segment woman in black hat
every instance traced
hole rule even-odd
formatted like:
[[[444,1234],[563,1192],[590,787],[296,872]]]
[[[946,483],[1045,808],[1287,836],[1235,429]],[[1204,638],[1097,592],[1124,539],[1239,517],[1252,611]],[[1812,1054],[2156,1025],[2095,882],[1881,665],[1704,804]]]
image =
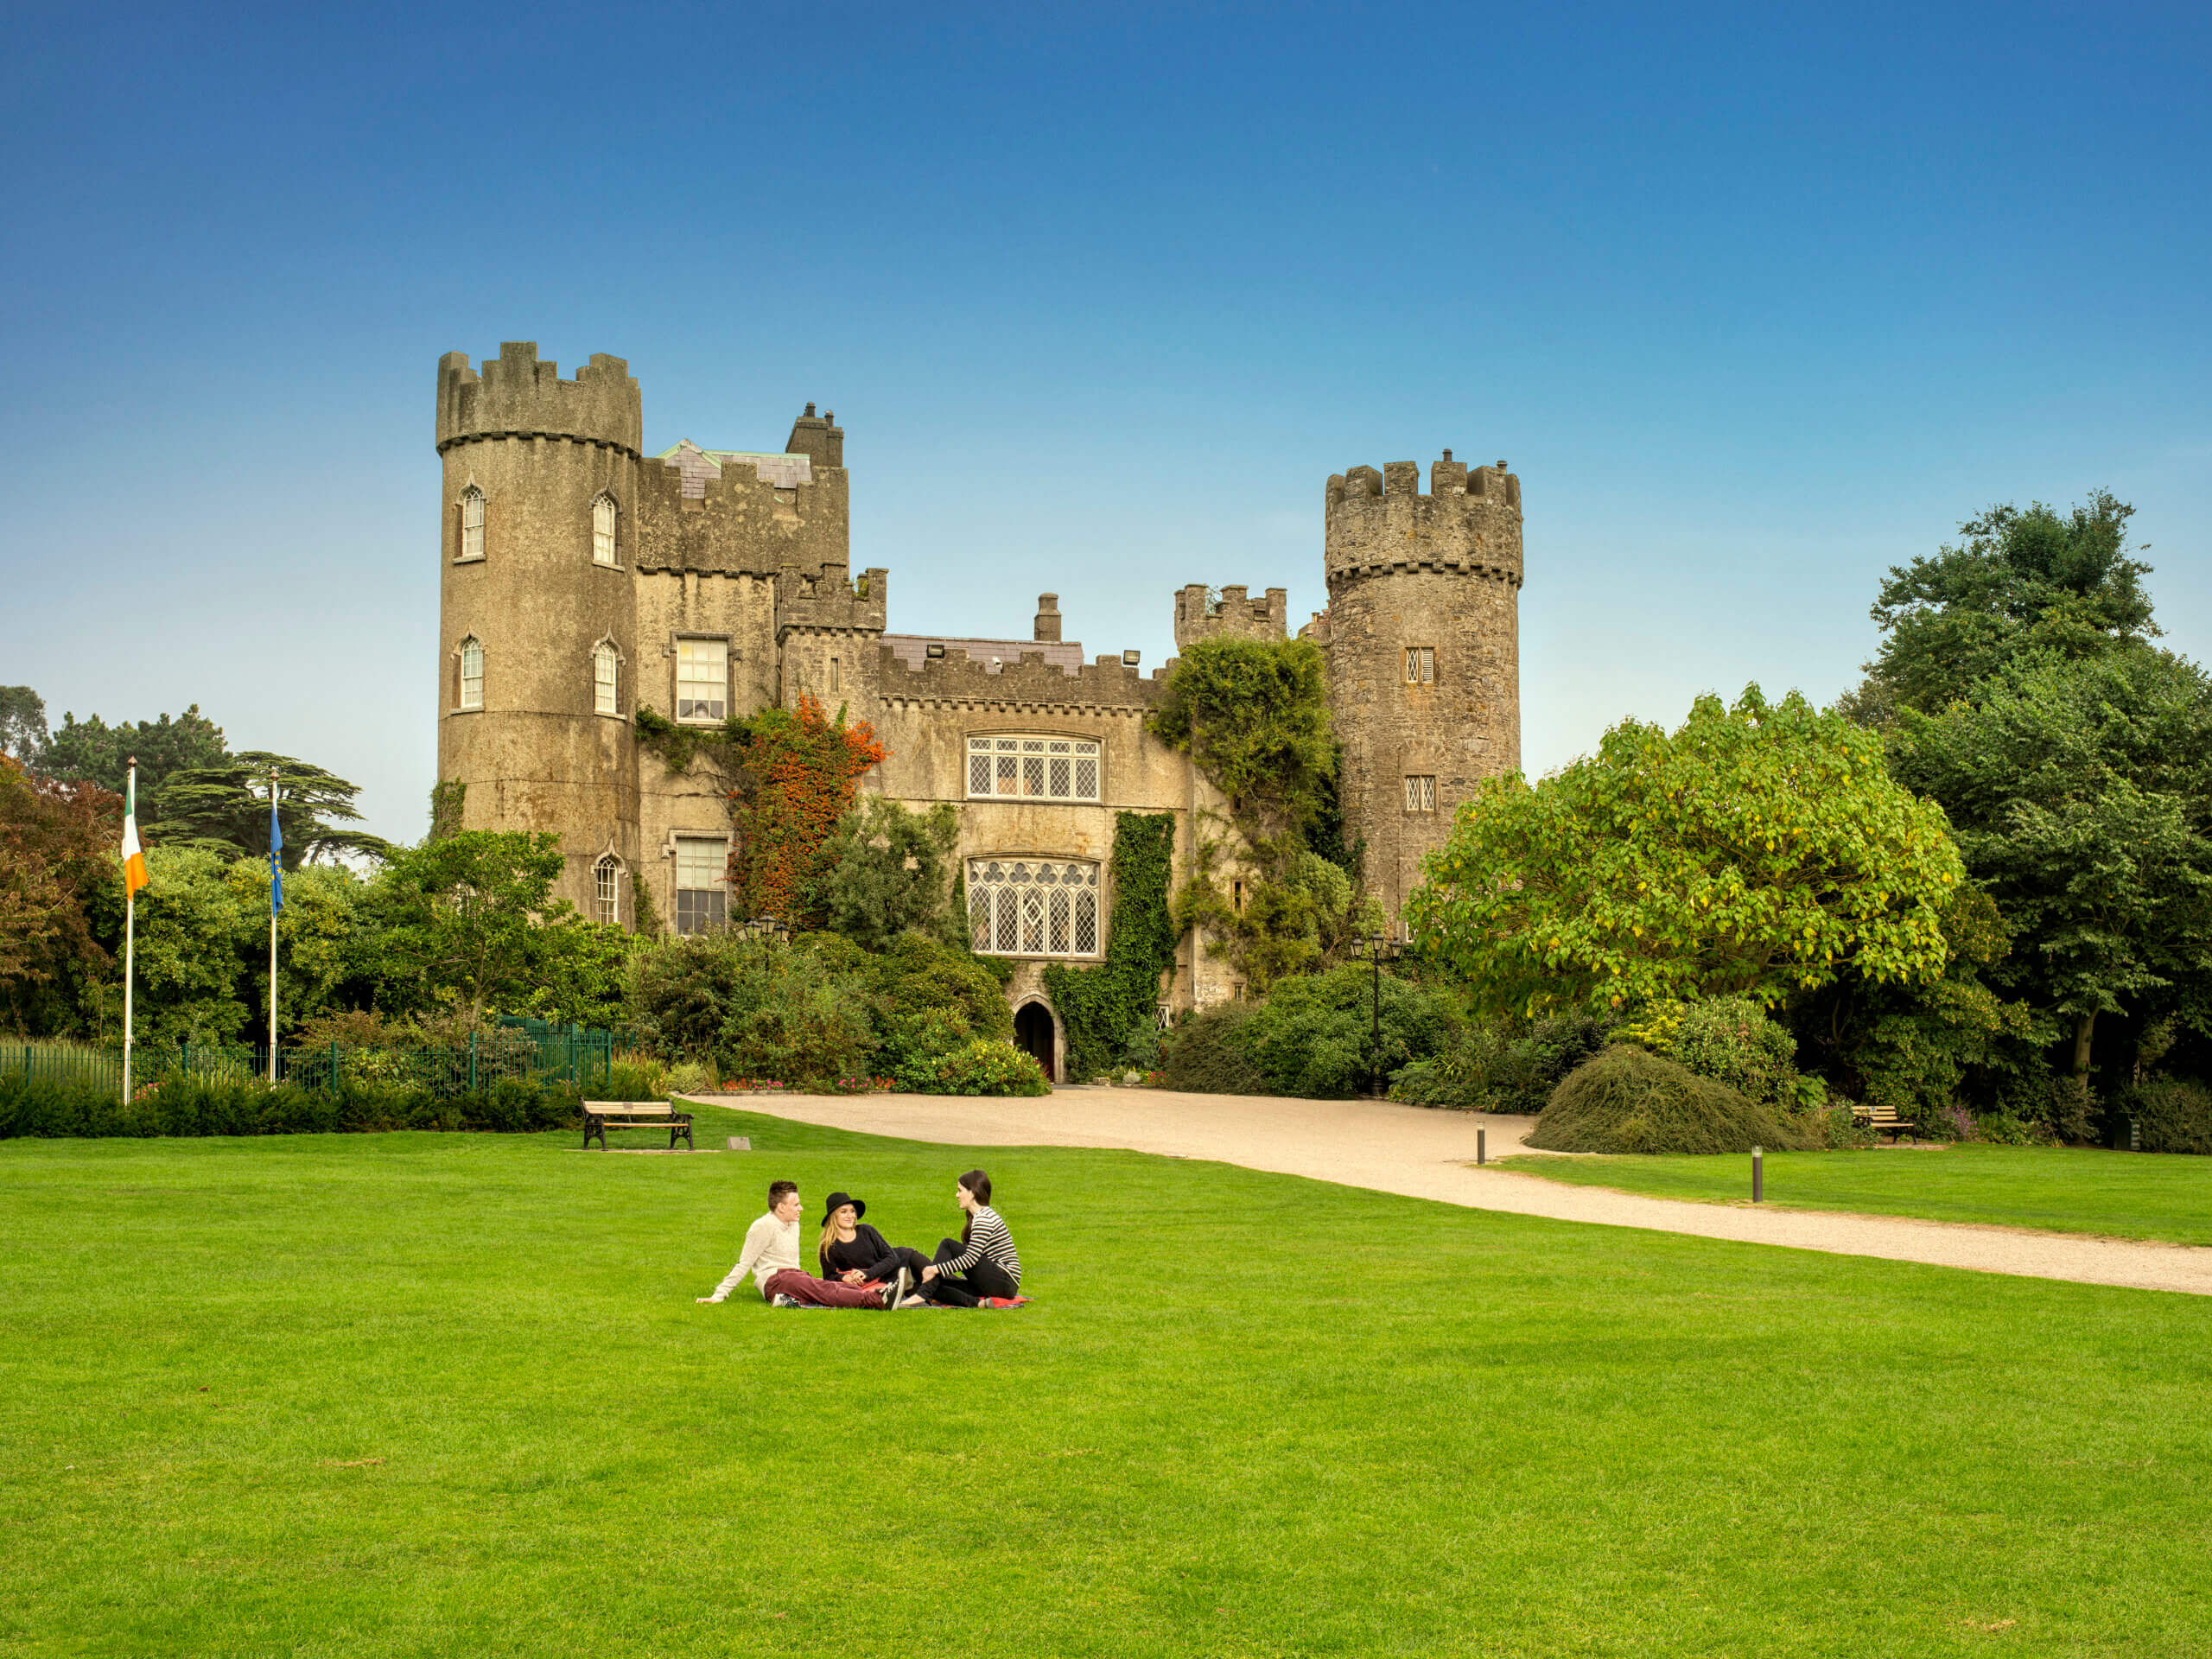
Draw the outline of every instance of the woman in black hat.
[[[921,1268],[930,1259],[917,1249],[890,1246],[877,1229],[862,1222],[866,1203],[839,1191],[828,1196],[817,1254],[823,1278],[855,1285],[872,1283],[896,1285],[902,1268],[908,1273],[907,1285],[918,1283]],[[896,1306],[887,1295],[886,1306]]]

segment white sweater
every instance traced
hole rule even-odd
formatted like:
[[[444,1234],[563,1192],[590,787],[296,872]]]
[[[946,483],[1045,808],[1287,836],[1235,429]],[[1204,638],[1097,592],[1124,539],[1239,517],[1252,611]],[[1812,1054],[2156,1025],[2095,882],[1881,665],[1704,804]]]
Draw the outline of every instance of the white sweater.
[[[748,1273],[753,1273],[765,1299],[766,1281],[779,1271],[800,1268],[798,1221],[780,1222],[772,1211],[760,1216],[748,1228],[738,1262],[715,1291],[710,1300],[720,1303],[743,1281]]]

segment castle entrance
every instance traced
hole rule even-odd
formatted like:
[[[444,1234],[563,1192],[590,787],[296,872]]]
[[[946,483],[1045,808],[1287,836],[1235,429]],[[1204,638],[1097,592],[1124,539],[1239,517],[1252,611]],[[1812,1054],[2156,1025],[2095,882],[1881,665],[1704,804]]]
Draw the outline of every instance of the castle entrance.
[[[1015,1014],[1014,1033],[1016,1045],[1036,1058],[1049,1081],[1059,1082],[1055,1063],[1056,1033],[1054,1019],[1048,1009],[1039,1002],[1026,1003]]]

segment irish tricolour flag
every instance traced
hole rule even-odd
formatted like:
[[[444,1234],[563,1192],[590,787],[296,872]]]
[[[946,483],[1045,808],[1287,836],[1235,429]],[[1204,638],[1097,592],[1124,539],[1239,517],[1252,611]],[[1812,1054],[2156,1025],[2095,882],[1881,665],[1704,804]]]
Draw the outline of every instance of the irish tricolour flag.
[[[146,885],[149,879],[135,819],[135,767],[127,783],[126,808],[121,849],[124,864],[127,898],[135,897],[136,892]]]

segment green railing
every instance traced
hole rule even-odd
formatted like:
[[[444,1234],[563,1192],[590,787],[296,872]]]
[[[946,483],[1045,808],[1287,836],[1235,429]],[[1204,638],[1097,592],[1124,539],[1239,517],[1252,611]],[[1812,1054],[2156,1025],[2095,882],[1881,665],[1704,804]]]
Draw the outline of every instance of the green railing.
[[[611,1032],[520,1020],[502,1022],[464,1045],[364,1046],[337,1044],[278,1046],[276,1079],[334,1093],[346,1082],[391,1084],[445,1097],[472,1092],[504,1079],[591,1088],[607,1078],[619,1038]],[[0,1046],[0,1077],[73,1082],[120,1091],[124,1077],[121,1045],[35,1043]],[[270,1074],[267,1046],[188,1043],[134,1045],[131,1058],[134,1086],[151,1084],[165,1074],[181,1073],[202,1078],[264,1078]]]

